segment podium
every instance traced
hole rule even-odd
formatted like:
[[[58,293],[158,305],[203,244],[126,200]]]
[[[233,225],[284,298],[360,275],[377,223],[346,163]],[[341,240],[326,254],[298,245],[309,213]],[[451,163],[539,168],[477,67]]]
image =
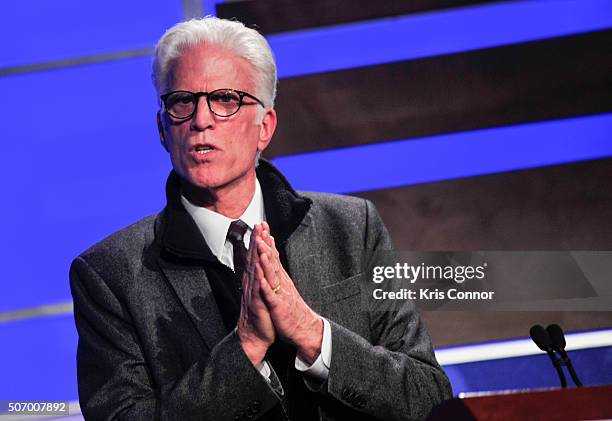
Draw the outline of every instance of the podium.
[[[470,421],[542,420],[567,421],[586,420],[612,420],[612,386],[603,386],[561,389],[527,390],[462,394],[458,397],[445,402],[434,408],[428,420],[433,421],[451,420],[456,421]]]

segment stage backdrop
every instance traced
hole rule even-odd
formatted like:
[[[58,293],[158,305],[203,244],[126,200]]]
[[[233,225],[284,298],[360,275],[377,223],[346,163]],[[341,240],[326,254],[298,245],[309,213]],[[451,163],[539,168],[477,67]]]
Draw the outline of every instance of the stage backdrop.
[[[278,130],[267,154],[299,189],[351,194],[374,200],[399,250],[612,250],[612,188],[612,55],[612,0],[455,1],[289,0],[253,0],[221,2],[142,0],[93,2],[36,0],[5,2],[0,6],[0,106],[4,146],[1,161],[4,200],[0,212],[4,274],[0,286],[1,399],[77,399],[75,360],[76,340],[68,281],[69,262],[90,245],[142,217],[158,212],[164,205],[164,183],[171,165],[159,142],[155,121],[158,103],[150,77],[152,47],[165,30],[180,20],[209,13],[255,25],[271,42],[279,66]],[[612,382],[611,336],[612,318],[610,312],[423,312],[423,316],[456,391],[557,385],[546,359],[525,344],[530,325],[557,322],[570,331],[595,333],[595,342],[576,342],[575,358],[587,384]],[[527,352],[482,354],[482,343],[496,341],[502,351],[508,340],[517,340]],[[476,360],[447,357],[468,343]]]

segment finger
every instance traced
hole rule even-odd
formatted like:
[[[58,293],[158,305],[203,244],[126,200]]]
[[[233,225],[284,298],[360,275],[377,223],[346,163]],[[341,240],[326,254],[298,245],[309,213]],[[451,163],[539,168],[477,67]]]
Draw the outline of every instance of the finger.
[[[258,228],[257,231],[259,236],[261,237],[266,230],[264,225],[262,222],[261,224],[257,224],[256,227]]]
[[[276,247],[276,245],[275,240],[273,236],[269,235],[270,243],[269,242],[270,247],[274,252],[277,258],[279,255],[278,250]]]
[[[257,298],[261,298],[260,292],[261,292],[262,285],[270,287],[270,282],[268,282],[268,278],[265,276],[265,272],[261,263],[262,262],[258,262],[255,268],[255,280],[256,284],[252,295],[257,296]]]
[[[272,250],[267,246],[263,240],[258,240],[258,260],[261,264],[263,269],[264,266],[262,261],[266,255],[266,262],[265,268],[271,267],[273,273],[266,273],[264,268],[264,276],[271,280],[269,281],[274,281],[276,270],[276,266],[273,260]]]
[[[256,230],[258,235],[261,236],[265,229],[263,223],[259,223],[261,224],[256,224],[255,227]]]
[[[257,240],[261,240],[265,242],[264,238],[266,231],[263,226],[263,224],[260,224],[256,225],[256,232],[255,230],[256,238]]]
[[[275,265],[280,266],[280,257],[277,249],[275,244],[275,240],[273,236],[268,232],[264,230],[263,237],[264,241],[269,248],[271,252],[271,256],[273,261],[276,260]]]
[[[262,238],[264,245],[260,245],[260,253],[266,253],[269,255],[271,263],[274,268],[275,272],[279,272],[281,267],[280,258],[278,251],[276,250],[274,240],[272,236],[270,236],[268,232],[264,231]]]
[[[266,279],[269,286],[273,289],[278,286],[278,277],[276,273],[275,269],[270,259],[270,257],[267,253],[261,255],[260,258],[261,266],[264,274],[264,278]]]
[[[255,272],[255,276],[260,286],[265,283],[266,284],[267,284],[267,280],[265,278],[264,272],[260,263],[257,263],[256,265]]]
[[[263,239],[263,238],[265,231],[265,230],[262,224],[259,224],[255,226],[257,227],[256,231],[256,235],[257,239]]]
[[[269,234],[266,235],[267,245],[269,246],[273,253],[273,257],[277,258],[278,260],[279,256],[278,249],[277,250],[275,240],[273,236]]]
[[[271,250],[268,248],[266,252],[260,255],[260,259],[263,259],[263,256],[266,256],[266,265],[262,265],[264,268],[264,272],[265,276],[270,282],[270,286],[274,289],[285,284],[285,279],[290,278],[282,266],[279,258],[278,253],[272,254]]]
[[[267,307],[271,310],[275,308],[279,305],[280,298],[277,293],[274,292],[269,282],[265,281],[260,282],[260,295]]]
[[[260,293],[261,284],[265,281],[265,278],[258,279],[263,273],[263,272],[260,266],[258,271],[256,267],[255,272],[259,271],[259,277],[256,275],[252,281],[252,287],[251,293],[249,298],[248,309],[248,313],[256,319],[261,319],[266,316],[266,314],[268,311]]]
[[[273,242],[271,241],[272,237],[270,232],[269,231],[264,229],[263,231],[262,229],[262,233],[261,237],[268,246],[271,247],[273,246]]]
[[[272,256],[276,266],[277,266],[276,270],[280,270],[282,266],[280,262],[280,256],[278,251],[275,245],[275,241],[273,237],[270,236],[271,244],[270,248],[271,248],[273,254]]]
[[[260,260],[265,253],[267,255],[270,266],[274,273],[272,274],[268,273],[265,277],[270,280],[270,284],[272,288],[276,288],[278,286],[283,284],[283,279],[288,276],[284,270],[280,261],[280,256],[275,246],[275,241],[269,232],[269,226],[265,220],[262,224],[262,239],[263,244],[259,244]]]
[[[262,319],[268,312],[267,308],[261,296],[261,292],[260,291],[262,283],[258,281],[256,284],[256,289],[253,293],[250,305],[250,308],[255,317]]]
[[[273,236],[271,234],[269,227],[265,221],[261,224],[263,225],[262,234],[262,238],[269,247],[274,248],[275,248]]]
[[[286,295],[289,290],[285,286],[285,282],[283,282],[283,277],[281,273],[277,271],[275,267],[269,258],[268,253],[262,257],[262,268],[264,272],[265,279],[267,280],[267,285],[277,299],[281,297]]]
[[[259,238],[257,241],[257,249],[260,256],[267,253],[271,255],[272,251],[268,244],[267,244],[263,238]]]

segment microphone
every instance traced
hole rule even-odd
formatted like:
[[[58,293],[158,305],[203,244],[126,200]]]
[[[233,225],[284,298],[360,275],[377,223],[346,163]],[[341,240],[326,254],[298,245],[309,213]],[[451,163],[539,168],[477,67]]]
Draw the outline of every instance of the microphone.
[[[550,358],[552,363],[556,370],[559,377],[562,389],[567,387],[567,382],[564,374],[561,368],[561,364],[559,360],[556,356],[553,349],[552,341],[548,332],[540,325],[533,325],[530,330],[530,335],[532,339],[539,348],[547,353]]]
[[[567,368],[573,381],[577,387],[582,387],[582,383],[580,382],[569,357],[565,350],[566,342],[563,331],[559,325],[555,324],[550,324],[546,329],[551,339],[551,344],[553,348],[561,357],[563,362]]]

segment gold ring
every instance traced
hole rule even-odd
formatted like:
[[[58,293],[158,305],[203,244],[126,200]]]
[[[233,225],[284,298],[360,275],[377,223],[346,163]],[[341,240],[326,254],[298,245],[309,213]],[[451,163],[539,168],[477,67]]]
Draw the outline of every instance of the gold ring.
[[[275,294],[279,293],[277,292],[280,291],[281,287],[280,282],[276,287],[272,288],[272,290]]]

